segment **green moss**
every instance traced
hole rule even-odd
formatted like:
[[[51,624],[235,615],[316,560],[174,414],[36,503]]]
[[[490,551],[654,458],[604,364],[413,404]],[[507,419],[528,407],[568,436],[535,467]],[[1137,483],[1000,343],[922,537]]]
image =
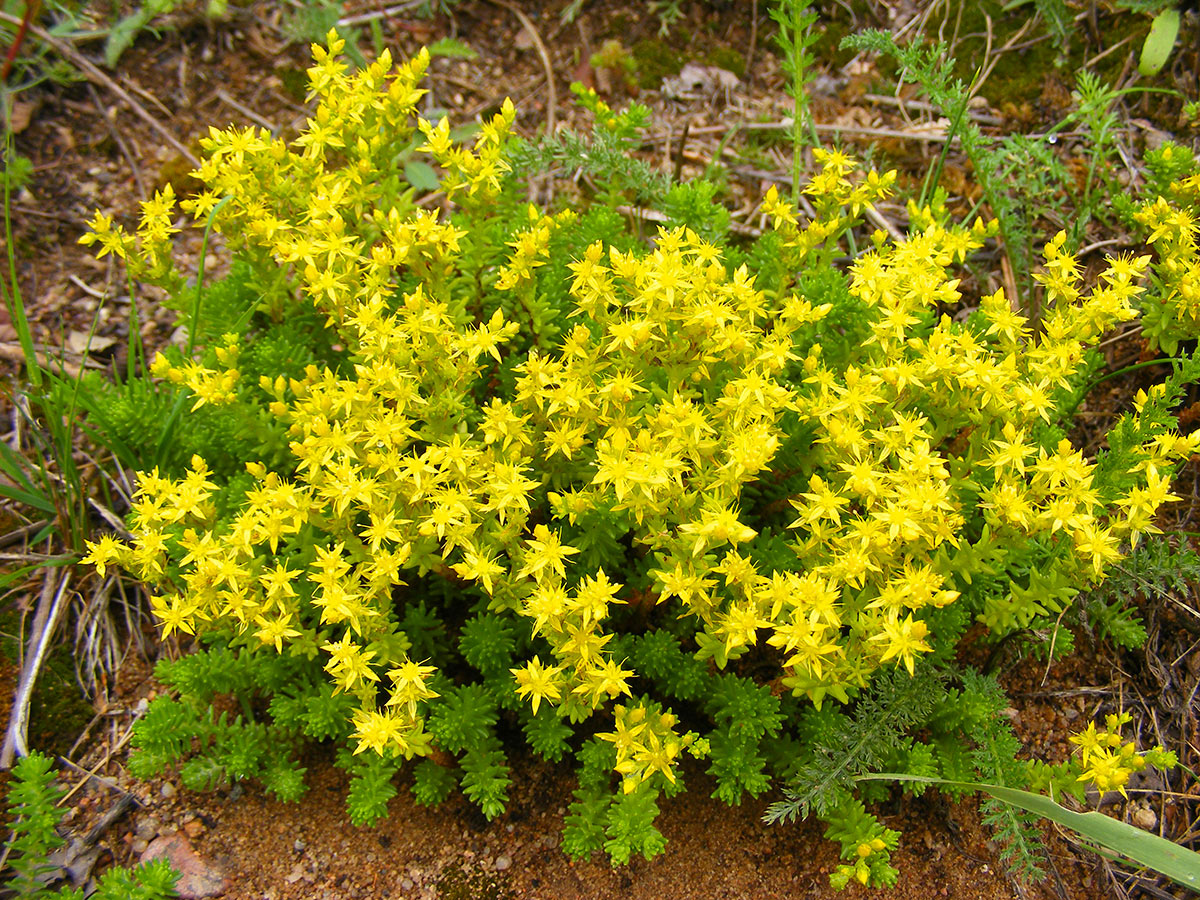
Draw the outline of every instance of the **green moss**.
[[[648,39],[638,42],[633,48],[633,56],[636,66],[636,72],[639,85],[645,89],[655,89],[659,87],[664,78],[677,75],[681,71],[685,61],[683,55],[659,39]]]
[[[28,746],[51,755],[65,755],[92,719],[95,711],[76,681],[70,646],[60,638],[43,662],[30,705],[28,732]],[[12,667],[12,683],[15,689],[20,676],[17,664],[20,654],[17,635],[22,634],[20,616],[10,608],[0,615],[0,664]],[[27,626],[33,617],[27,617]]]
[[[1075,34],[1065,48],[1060,47],[1048,25],[1039,22],[1029,33],[1030,43],[1021,50],[1000,54],[982,92],[999,103],[1043,103],[1048,79],[1058,80],[1068,92],[1074,87],[1075,74],[1096,51],[1085,34]],[[957,32],[961,36],[953,48],[956,76],[968,83],[977,75],[977,70],[987,51],[988,16],[993,30],[992,47],[1002,46],[1026,24],[1026,17],[1005,12],[1005,4],[991,0],[975,4],[964,4]],[[1112,46],[1134,34],[1133,46],[1138,47],[1149,26],[1149,18],[1133,13],[1120,11],[1110,15],[1101,14],[1100,25],[1106,46]],[[1126,61],[1126,53],[1111,53],[1093,67],[1102,80],[1112,83],[1119,77]],[[955,22],[947,24],[947,41],[955,32]],[[931,22],[930,34],[937,33]]]
[[[718,47],[708,53],[706,59],[707,64],[721,68],[731,72],[741,78],[745,76],[746,64],[743,54],[731,48],[725,47]]]
[[[279,78],[285,92],[297,102],[304,102],[307,96],[308,88],[308,76],[304,69],[292,67],[284,67],[276,69],[276,74]]]

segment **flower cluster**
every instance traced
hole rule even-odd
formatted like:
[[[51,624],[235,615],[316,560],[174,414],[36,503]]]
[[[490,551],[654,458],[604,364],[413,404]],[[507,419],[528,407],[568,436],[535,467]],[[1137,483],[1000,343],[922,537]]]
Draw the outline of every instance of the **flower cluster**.
[[[1158,746],[1146,751],[1138,751],[1134,742],[1126,742],[1121,734],[1121,727],[1131,721],[1131,715],[1127,712],[1107,715],[1104,729],[1097,730],[1095,722],[1090,722],[1086,730],[1071,736],[1070,741],[1078,747],[1083,773],[1077,781],[1092,783],[1102,794],[1114,789],[1126,796],[1126,786],[1131,775],[1142,770],[1148,765],[1165,770],[1178,765],[1175,753]]]
[[[660,773],[673,785],[676,781],[674,770],[675,762],[682,752],[692,746],[697,736],[692,732],[680,737],[673,731],[678,719],[672,714],[662,712],[654,704],[641,703],[617,705],[614,710],[614,732],[598,735],[603,740],[612,743],[616,750],[616,770],[622,777],[622,788],[625,793],[630,793],[656,773]]]
[[[1196,212],[1200,209],[1200,173],[1193,155],[1185,148],[1169,143],[1147,157],[1147,163],[1162,192],[1154,195],[1133,214],[1133,218],[1146,232],[1148,241],[1158,253],[1160,263],[1157,267],[1153,295],[1145,306],[1143,330],[1151,344],[1173,354],[1181,340],[1193,339],[1200,331],[1200,255],[1197,248],[1197,236],[1200,230]]]
[[[112,222],[112,217],[97,211],[89,224],[90,230],[79,239],[86,246],[98,245],[97,258],[110,254],[121,259],[127,267],[131,277],[177,290],[182,283],[182,278],[175,269],[171,253],[173,237],[179,230],[172,221],[176,199],[173,187],[169,183],[149,200],[141,202],[142,214],[135,232],[131,233]]]

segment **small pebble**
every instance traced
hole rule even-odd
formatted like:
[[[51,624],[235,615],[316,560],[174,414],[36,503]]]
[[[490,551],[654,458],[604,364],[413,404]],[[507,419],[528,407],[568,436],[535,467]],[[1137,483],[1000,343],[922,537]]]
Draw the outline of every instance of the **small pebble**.
[[[138,820],[135,830],[135,836],[140,839],[148,841],[157,835],[160,825],[159,820],[153,816],[148,816]]]
[[[177,790],[171,782],[164,782],[160,788],[160,793],[162,797],[168,799],[174,796],[177,792]]]
[[[293,844],[293,847],[296,852],[300,852],[304,851],[306,847],[306,843],[300,839],[296,839]]]
[[[401,880],[401,888],[406,891],[410,890],[414,887],[414,883],[411,878],[406,877]]]
[[[495,869],[498,871],[502,871],[506,870],[510,867],[512,862],[510,857],[506,855],[500,855],[495,861]]]
[[[1131,818],[1134,825],[1141,829],[1149,831],[1154,829],[1157,825],[1158,820],[1156,814],[1152,809],[1145,807],[1138,807],[1133,810]]]

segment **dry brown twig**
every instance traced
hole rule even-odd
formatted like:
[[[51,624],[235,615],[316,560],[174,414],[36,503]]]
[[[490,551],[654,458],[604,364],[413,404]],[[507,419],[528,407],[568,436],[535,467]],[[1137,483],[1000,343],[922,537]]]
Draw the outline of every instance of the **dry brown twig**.
[[[507,0],[488,0],[488,1],[509,11],[519,20],[536,48],[545,72],[548,93],[546,117],[548,135],[553,135],[556,129],[557,103],[557,91],[553,66],[547,49],[535,25],[519,7]]]
[[[152,128],[173,148],[194,167],[200,167],[200,161],[172,132],[155,117],[124,88],[70,44],[50,34],[42,28],[30,23],[29,32],[50,47],[73,66],[81,71],[90,82],[106,89],[115,95]],[[20,19],[0,11],[0,21],[19,25]]]
[[[30,638],[29,651],[23,662],[3,746],[0,750],[0,769],[10,769],[16,756],[24,756],[28,754],[27,739],[29,710],[35,684],[59,621],[67,605],[64,600],[71,578],[69,569],[46,568]]]

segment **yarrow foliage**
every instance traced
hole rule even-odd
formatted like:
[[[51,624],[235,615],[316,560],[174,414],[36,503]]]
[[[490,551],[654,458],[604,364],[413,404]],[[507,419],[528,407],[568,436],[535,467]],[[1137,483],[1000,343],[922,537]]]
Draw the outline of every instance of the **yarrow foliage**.
[[[1152,527],[1175,465],[1198,445],[1163,425],[1163,395],[1131,414],[1118,452],[1089,461],[1059,430],[1092,346],[1109,326],[1131,319],[1150,259],[1115,257],[1089,292],[1061,234],[1045,246],[1045,312],[1038,331],[997,291],[964,323],[943,313],[962,298],[954,271],[995,232],[991,224],[953,225],[943,208],[911,209],[913,229],[903,241],[876,234],[845,277],[829,266],[842,236],[894,186],[894,173],[864,175],[843,152],[817,151],[822,169],[804,190],[817,214],[806,221],[772,188],[762,207],[773,227],[759,245],[787,271],[759,276],[745,261],[760,258],[680,222],[639,243],[602,215],[522,204],[507,101],[467,146],[416,112],[427,53],[395,68],[387,54],[353,75],[337,57],[343,42],[332,33],[308,73],[317,111],[293,143],[254,129],[212,130],[197,176],[206,188],[182,206],[218,230],[267,287],[246,315],[262,330],[313,312],[329,334],[325,359],[292,374],[245,376],[241,361],[254,350],[236,332],[211,342],[193,359],[164,353],[151,370],[200,406],[249,408],[279,424],[288,452],[241,460],[245,472],[225,479],[200,455],[181,473],[143,472],[126,543],[106,537],[91,546],[90,563],[122,567],[150,586],[164,635],[192,634],[244,652],[294,658],[300,691],[321,692],[321,729],[297,725],[302,733],[343,736],[353,752],[392,761],[419,757],[417,796],[436,803],[451,786],[431,765],[462,767],[462,787],[491,817],[502,812],[507,772],[495,722],[516,716],[537,752],[558,759],[572,734],[588,734],[568,845],[581,854],[604,848],[616,860],[662,848],[652,824],[657,794],[680,789],[682,755],[710,756],[722,798],[735,802],[804,763],[802,710],[834,718],[881,674],[911,676],[925,658],[945,663],[972,618],[997,636],[1056,615]],[[183,282],[170,261],[172,195],[160,193],[133,235],[98,215],[86,240],[127,259],[135,276],[178,292]],[[854,877],[886,884],[894,838],[870,824],[840,834]],[[418,206],[392,161],[415,147],[443,168],[441,209]],[[710,721],[682,720],[670,703],[711,696]],[[303,721],[304,700],[272,705],[277,721]],[[361,763],[363,784],[387,781],[395,767]],[[829,815],[856,818],[862,810],[844,798]],[[912,749],[905,759],[936,767],[933,753]],[[378,817],[385,798],[355,819]],[[843,320],[862,336],[848,345]],[[555,255],[576,246],[564,268]]]

